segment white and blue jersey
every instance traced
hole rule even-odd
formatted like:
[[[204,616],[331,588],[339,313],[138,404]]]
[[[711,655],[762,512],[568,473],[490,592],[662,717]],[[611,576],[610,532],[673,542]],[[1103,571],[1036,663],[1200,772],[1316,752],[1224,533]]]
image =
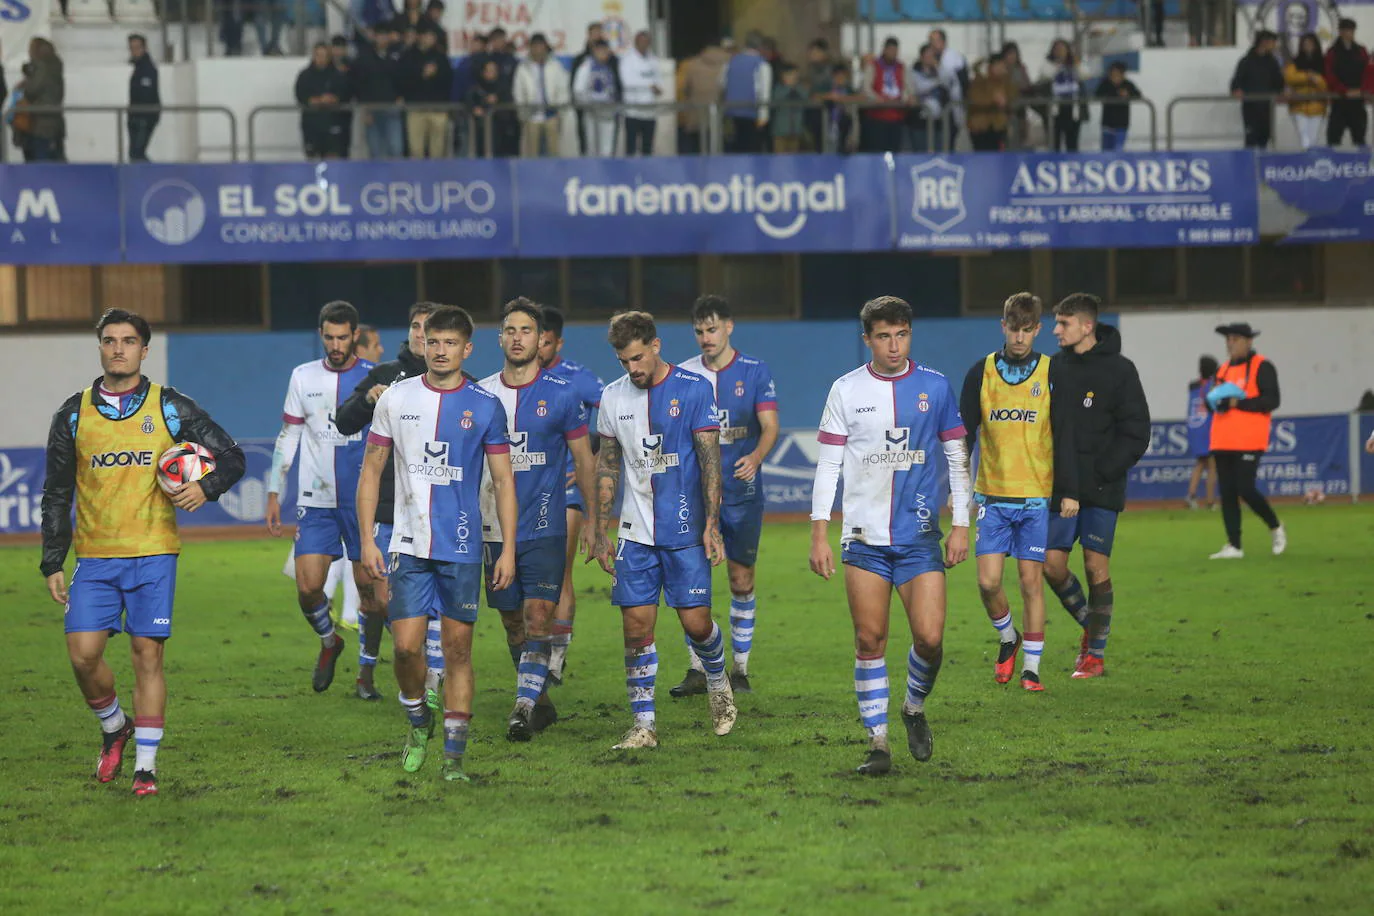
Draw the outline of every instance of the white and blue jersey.
[[[759,360],[737,352],[729,364],[717,371],[709,369],[700,355],[683,362],[681,368],[701,376],[712,383],[720,426],[720,442],[724,480],[722,502],[725,506],[764,501],[764,492],[760,475],[750,482],[734,478],[733,471],[738,460],[757,450],[762,431],[758,416],[761,412],[778,410],[775,385],[767,365]]]
[[[680,548],[702,545],[705,517],[701,470],[695,451],[694,433],[719,430],[711,384],[700,376],[669,365],[667,377],[649,389],[637,389],[627,374],[606,386],[598,419],[598,432],[603,438],[618,440],[623,452],[624,490],[619,539],[659,548]]]
[[[1205,397],[1215,383],[1215,379],[1199,379],[1190,384],[1187,417],[1187,427],[1189,456],[1193,458],[1205,457],[1211,453],[1210,439],[1211,435],[1212,413],[1208,409]]]
[[[546,372],[571,384],[585,410],[589,427],[592,422],[593,411],[599,408],[605,385],[597,375],[580,363],[560,357],[555,358],[554,362],[545,368]],[[575,483],[569,483],[566,490],[566,504],[568,508],[582,509],[582,497]],[[565,467],[565,475],[572,475],[575,470],[570,452]]]
[[[437,390],[423,376],[404,380],[389,387],[377,402],[368,442],[393,448],[396,495],[395,518],[388,552],[444,562],[481,564],[481,524],[480,491],[487,455],[509,453],[505,411],[497,397],[465,380],[457,389]]]
[[[341,435],[335,424],[336,411],[373,367],[371,362],[354,358],[342,370],[331,367],[326,360],[316,360],[297,366],[292,372],[283,408],[283,420],[287,427],[279,437],[269,483],[269,492],[284,493],[285,480],[299,444],[300,452],[297,505],[302,507],[353,510],[363,452],[366,429],[352,435]]]
[[[948,379],[938,372],[910,361],[904,373],[889,377],[876,374],[867,364],[841,377],[832,385],[823,413],[818,438],[823,445],[843,446],[842,477],[844,482],[842,543],[857,541],[872,547],[908,545],[940,538],[939,516],[949,490],[948,464],[943,444],[967,435]]]
[[[565,467],[572,461],[568,442],[588,435],[586,411],[571,383],[542,369],[530,383],[517,387],[507,385],[500,371],[478,383],[481,388],[497,397],[505,411],[519,513],[516,541],[566,536]],[[488,473],[483,476],[482,505],[483,541],[500,543],[503,539],[496,507],[495,491]]]

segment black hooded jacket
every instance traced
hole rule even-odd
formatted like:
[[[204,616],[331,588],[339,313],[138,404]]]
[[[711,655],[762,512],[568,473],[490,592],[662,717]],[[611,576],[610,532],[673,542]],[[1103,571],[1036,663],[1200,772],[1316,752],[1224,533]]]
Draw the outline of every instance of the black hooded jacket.
[[[1096,328],[1097,344],[1088,353],[1078,354],[1064,347],[1054,360],[1058,370],[1055,385],[1062,390],[1062,403],[1073,412],[1072,427],[1076,448],[1079,479],[1079,503],[1121,512],[1125,508],[1127,474],[1149,448],[1151,431],[1149,409],[1137,371],[1133,363],[1121,354],[1121,338],[1117,328],[1099,323]]]
[[[40,570],[45,577],[63,569],[72,541],[72,511],[75,495],[77,470],[76,433],[84,390],[69,397],[53,416],[46,449],[46,473],[42,501],[42,555]],[[161,408],[168,430],[175,442],[192,442],[204,446],[215,457],[216,469],[199,482],[208,501],[216,501],[244,475],[246,461],[244,453],[234,440],[191,399],[170,387],[161,388]],[[142,411],[150,382],[145,376],[130,403],[127,416]],[[90,389],[92,399],[102,379],[96,379]]]

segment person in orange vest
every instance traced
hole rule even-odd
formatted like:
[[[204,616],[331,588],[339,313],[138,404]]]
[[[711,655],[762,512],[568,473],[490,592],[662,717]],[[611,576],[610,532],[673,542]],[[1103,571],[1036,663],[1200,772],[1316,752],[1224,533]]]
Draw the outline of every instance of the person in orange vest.
[[[1261,457],[1268,450],[1273,412],[1280,406],[1280,392],[1277,372],[1272,362],[1253,350],[1253,340],[1261,332],[1243,322],[1218,326],[1215,332],[1225,336],[1229,360],[1216,374],[1215,383],[1206,400],[1213,415],[1210,441],[1218,478],[1227,544],[1212,559],[1242,559],[1240,500],[1244,500],[1271,530],[1273,555],[1283,554],[1287,544],[1285,530],[1266,499],[1256,487],[1256,477]]]

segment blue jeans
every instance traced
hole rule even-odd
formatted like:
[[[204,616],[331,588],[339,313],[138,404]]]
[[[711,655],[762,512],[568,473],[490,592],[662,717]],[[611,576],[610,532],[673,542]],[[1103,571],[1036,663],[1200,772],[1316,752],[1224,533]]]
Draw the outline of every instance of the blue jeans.
[[[371,111],[371,123],[366,125],[365,132],[368,154],[371,159],[398,159],[404,156],[404,139],[401,112],[395,110]]]
[[[1103,127],[1101,131],[1101,151],[1125,150],[1128,128],[1113,128]]]
[[[257,34],[260,53],[279,52],[278,44],[284,18],[284,5],[281,0],[257,0],[253,15],[253,23]]]

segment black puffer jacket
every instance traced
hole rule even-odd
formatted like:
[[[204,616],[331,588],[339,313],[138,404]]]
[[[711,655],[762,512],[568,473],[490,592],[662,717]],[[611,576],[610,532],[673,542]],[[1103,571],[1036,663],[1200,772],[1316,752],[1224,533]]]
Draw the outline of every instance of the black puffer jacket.
[[[1079,501],[1084,506],[1093,506],[1120,511],[1125,507],[1127,474],[1149,447],[1151,430],[1149,409],[1137,371],[1133,363],[1121,354],[1121,336],[1115,327],[1099,323],[1096,329],[1098,344],[1084,355],[1063,348],[1055,358],[1058,370],[1056,385],[1062,389],[1062,401],[1073,413],[1072,425],[1079,475]]]

